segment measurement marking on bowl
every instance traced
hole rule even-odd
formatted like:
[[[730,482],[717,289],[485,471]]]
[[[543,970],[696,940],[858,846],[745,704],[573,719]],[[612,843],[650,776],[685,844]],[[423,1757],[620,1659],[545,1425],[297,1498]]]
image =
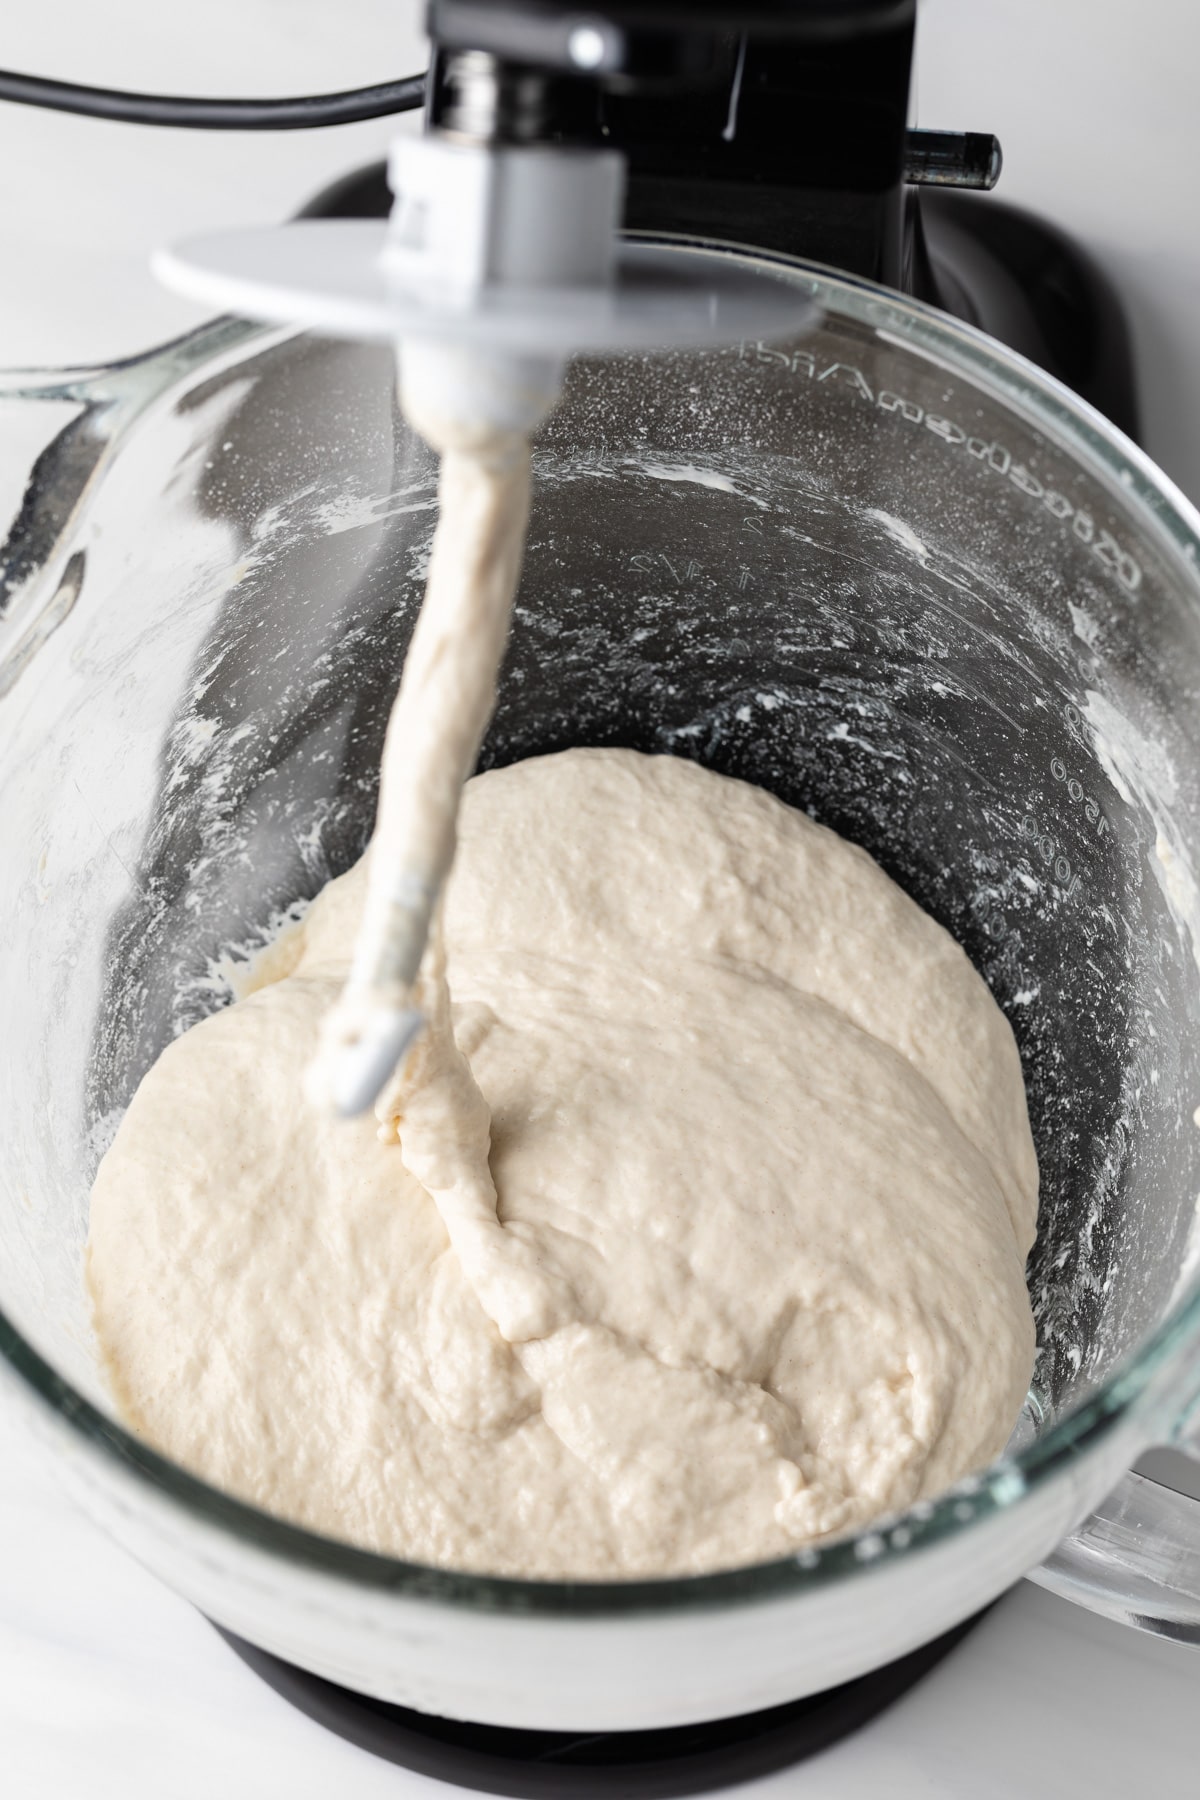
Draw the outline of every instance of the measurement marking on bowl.
[[[1107,819],[1101,810],[1099,801],[1087,792],[1081,782],[1070,774],[1067,764],[1061,756],[1054,756],[1050,763],[1050,771],[1054,782],[1065,785],[1068,797],[1072,804],[1081,808],[1084,819],[1093,827],[1097,839],[1102,840],[1112,837],[1112,830]]]
[[[692,581],[701,574],[701,565],[693,558],[672,560],[665,551],[632,553],[629,558],[629,569],[642,573],[655,573],[664,568],[680,588],[687,581]]]

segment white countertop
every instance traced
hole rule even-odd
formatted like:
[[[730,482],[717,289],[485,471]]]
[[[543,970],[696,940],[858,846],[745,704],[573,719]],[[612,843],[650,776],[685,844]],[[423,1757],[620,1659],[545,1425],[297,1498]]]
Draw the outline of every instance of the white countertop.
[[[303,1719],[247,1672],[206,1623],[79,1517],[0,1414],[0,1792],[17,1800],[208,1800],[216,1792],[259,1800],[447,1794],[446,1788],[378,1762]],[[1149,449],[1192,496],[1200,498],[1200,120],[1194,97],[1200,18],[1192,0],[926,0],[918,74],[921,123],[997,131],[1007,152],[1002,192],[1053,217],[1086,241],[1114,277],[1133,317]],[[807,1800],[1065,1800],[1198,1791],[1200,1654],[1100,1621],[1023,1583],[921,1687],[864,1732],[812,1762],[739,1791]],[[91,362],[137,351],[188,327],[200,314],[154,288],[145,259],[157,241],[212,224],[284,217],[329,179],[382,153],[391,129],[385,120],[315,133],[240,135],[145,131],[0,105],[0,366]],[[418,68],[417,0],[209,0],[202,11],[144,0],[60,1],[5,17],[0,62],[28,72],[147,90],[205,93],[333,91]]]

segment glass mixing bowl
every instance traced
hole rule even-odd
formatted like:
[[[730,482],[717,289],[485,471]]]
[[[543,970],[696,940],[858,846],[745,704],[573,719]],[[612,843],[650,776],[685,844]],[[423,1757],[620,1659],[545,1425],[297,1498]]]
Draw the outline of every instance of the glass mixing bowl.
[[[1071,395],[979,334],[883,290],[775,261],[820,301],[825,322],[803,342],[575,364],[563,403],[540,436],[529,554],[485,765],[582,743],[667,751],[759,783],[858,841],[965,945],[1013,1023],[1023,1055],[1043,1178],[1041,1228],[1029,1272],[1041,1343],[1035,1386],[1008,1454],[980,1476],[857,1537],[736,1573],[631,1584],[524,1583],[412,1567],[292,1528],[210,1489],[124,1432],[93,1357],[82,1273],[89,1180],[133,1087],[167,1040],[231,996],[234,969],[293,906],[359,855],[370,830],[384,717],[419,601],[435,508],[434,462],[396,415],[390,353],[223,321],[119,369],[5,379],[8,441],[42,442],[7,548],[7,615],[0,639],[0,1067],[0,1352],[6,1385],[78,1500],[148,1567],[241,1637],[346,1686],[442,1714],[517,1726],[583,1729],[652,1727],[763,1708],[844,1681],[948,1629],[1030,1569],[1047,1585],[1171,1635],[1200,1639],[1200,1506],[1125,1471],[1149,1442],[1186,1442],[1200,1400],[1200,899],[1193,870],[1200,841],[1200,520],[1143,456]]]

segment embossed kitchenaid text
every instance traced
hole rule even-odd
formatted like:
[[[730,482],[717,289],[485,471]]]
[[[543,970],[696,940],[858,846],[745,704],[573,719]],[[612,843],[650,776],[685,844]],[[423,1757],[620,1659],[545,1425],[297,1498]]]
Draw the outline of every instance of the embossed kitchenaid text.
[[[735,353],[740,361],[784,365],[794,375],[818,384],[831,382],[852,388],[867,403],[881,411],[900,415],[906,422],[926,430],[949,445],[964,448],[967,453],[1037,503],[1074,535],[1120,584],[1127,593],[1135,594],[1141,586],[1142,572],[1137,560],[1085,509],[1079,507],[1013,455],[1004,443],[975,436],[951,417],[930,410],[910,398],[884,387],[876,391],[858,366],[847,362],[823,360],[810,350],[788,348],[783,350],[760,341],[740,343]]]

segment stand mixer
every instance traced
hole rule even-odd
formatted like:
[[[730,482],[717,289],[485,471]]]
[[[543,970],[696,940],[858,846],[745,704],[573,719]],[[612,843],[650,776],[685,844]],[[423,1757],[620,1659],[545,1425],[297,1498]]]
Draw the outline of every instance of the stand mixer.
[[[1200,581],[1196,517],[1130,443],[1017,355],[921,305],[930,281],[979,317],[983,232],[939,214],[905,174],[987,182],[998,158],[970,139],[932,143],[906,130],[910,5],[757,5],[729,26],[719,7],[596,7],[582,20],[543,6],[433,5],[432,136],[397,155],[401,205],[389,230],[318,226],[183,248],[164,270],[221,304],[346,334],[346,343],[219,322],[139,366],[4,388],[14,405],[69,398],[83,410],[68,443],[46,449],[5,555],[13,595],[0,651],[5,916],[11,921],[8,1166],[0,1196],[0,1352],[33,1427],[88,1510],[234,1637],[254,1667],[317,1716],[396,1760],[508,1792],[678,1792],[770,1766],[857,1724],[919,1675],[971,1616],[1025,1571],[1103,1610],[1185,1638],[1200,1631],[1200,1530],[1186,1501],[1122,1473],[1147,1442],[1194,1434],[1200,1328],[1194,1214],[1200,1171],[1196,861],[1200,781],[1185,722],[1200,681]],[[393,412],[393,338],[464,329],[436,378],[454,389],[458,351],[542,356],[537,409],[553,395],[563,352],[583,349],[537,439],[538,489],[518,619],[484,764],[584,741],[673,751],[758,782],[860,841],[963,942],[1013,1020],[1025,1059],[1047,1198],[1031,1276],[1043,1346],[1036,1387],[1008,1458],[932,1506],[779,1566],[625,1587],[491,1581],[410,1567],[311,1537],[210,1491],[122,1432],[88,1357],[78,1261],[87,1185],[110,1122],[163,1041],[224,998],[219,959],[355,857],[369,828],[382,715],[419,598],[435,489],[431,458]],[[536,212],[511,263],[491,233],[518,151],[594,173],[596,229],[570,235],[572,263],[526,279],[564,243]],[[474,172],[473,231],[412,241],[446,196],[444,152]],[[626,160],[625,223],[653,236],[622,252],[632,292],[607,284],[617,198],[612,149]],[[584,318],[536,299],[584,272]],[[479,299],[497,274],[519,289],[510,314]],[[1114,318],[1081,275],[1097,345]],[[365,206],[373,175],[321,204]],[[399,233],[398,275],[382,278],[377,252]],[[420,243],[459,262],[433,278]]]

